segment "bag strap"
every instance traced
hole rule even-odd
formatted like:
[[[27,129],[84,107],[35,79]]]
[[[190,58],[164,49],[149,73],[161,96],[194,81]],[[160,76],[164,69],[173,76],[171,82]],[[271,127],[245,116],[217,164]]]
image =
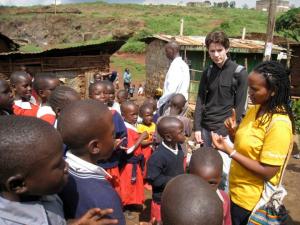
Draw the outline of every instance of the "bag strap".
[[[288,162],[289,159],[292,152],[293,146],[293,134],[291,139],[289,148],[288,153],[285,159],[282,169],[279,180],[279,182],[277,186],[278,188],[281,184],[283,179],[283,175],[287,166]],[[276,121],[283,121],[285,122],[290,123],[292,122],[288,119],[284,118],[277,118],[273,120],[272,119],[266,130],[266,133],[269,132],[271,125]]]

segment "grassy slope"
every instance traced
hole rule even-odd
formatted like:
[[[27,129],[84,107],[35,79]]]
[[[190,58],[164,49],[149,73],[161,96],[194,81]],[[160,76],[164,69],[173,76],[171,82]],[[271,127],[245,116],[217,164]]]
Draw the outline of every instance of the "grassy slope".
[[[263,12],[259,12],[254,10],[238,9],[198,8],[178,6],[154,5],[149,6],[132,4],[109,4],[98,2],[92,3],[62,5],[58,6],[58,11],[64,11],[72,9],[80,10],[82,14],[74,14],[60,13],[55,16],[49,13],[33,13],[37,11],[41,12],[45,11],[49,12],[53,11],[53,6],[49,7],[13,8],[5,8],[0,9],[0,32],[8,33],[11,37],[30,39],[32,48],[35,46],[41,46],[41,43],[35,44],[31,37],[47,33],[45,36],[37,37],[37,39],[43,40],[55,35],[55,40],[49,40],[48,43],[52,44],[56,44],[80,42],[83,33],[90,33],[90,38],[94,40],[113,35],[127,33],[133,33],[133,37],[128,42],[122,49],[123,51],[138,52],[143,52],[145,45],[137,40],[142,37],[157,33],[165,33],[175,35],[179,33],[180,18],[184,18],[184,35],[204,35],[208,32],[214,29],[223,29],[231,36],[241,34],[242,28],[246,27],[248,32],[265,32],[267,19],[267,14]]]

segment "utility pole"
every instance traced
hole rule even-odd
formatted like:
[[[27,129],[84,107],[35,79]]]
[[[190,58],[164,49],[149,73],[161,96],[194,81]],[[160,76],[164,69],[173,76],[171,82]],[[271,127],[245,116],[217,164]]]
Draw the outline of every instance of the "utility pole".
[[[264,55],[264,61],[268,61],[271,59],[273,40],[273,35],[274,31],[275,23],[276,10],[277,0],[269,0],[269,8],[268,21],[267,28],[266,39]]]
[[[56,16],[56,1],[58,0],[55,0],[55,9],[54,12]]]

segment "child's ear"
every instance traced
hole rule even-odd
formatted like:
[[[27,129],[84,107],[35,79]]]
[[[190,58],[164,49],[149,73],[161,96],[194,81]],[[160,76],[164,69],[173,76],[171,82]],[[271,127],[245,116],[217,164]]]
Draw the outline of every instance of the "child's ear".
[[[171,142],[172,140],[172,135],[170,133],[166,133],[165,136],[165,138],[167,142]]]
[[[5,184],[6,190],[8,191],[19,195],[27,192],[27,187],[25,183],[25,179],[22,175],[18,174],[17,175],[9,177],[6,181]]]
[[[99,141],[98,139],[95,139],[91,140],[88,144],[88,148],[90,153],[94,155],[95,154],[99,154],[101,149],[102,145]]]

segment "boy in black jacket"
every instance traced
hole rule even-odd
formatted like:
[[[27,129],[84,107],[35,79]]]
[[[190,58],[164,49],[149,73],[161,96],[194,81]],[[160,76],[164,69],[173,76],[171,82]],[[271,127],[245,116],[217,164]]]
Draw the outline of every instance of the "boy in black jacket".
[[[160,205],[162,193],[168,181],[174,177],[180,174],[184,174],[184,168],[183,164],[184,160],[184,154],[180,146],[180,144],[184,143],[185,139],[183,124],[180,120],[175,117],[166,116],[162,118],[158,123],[157,128],[158,133],[162,137],[163,141],[157,148],[150,158],[148,162],[147,173],[147,178],[148,182],[152,185],[153,195],[152,193],[151,214],[151,220],[159,223],[161,222],[160,211]]]

